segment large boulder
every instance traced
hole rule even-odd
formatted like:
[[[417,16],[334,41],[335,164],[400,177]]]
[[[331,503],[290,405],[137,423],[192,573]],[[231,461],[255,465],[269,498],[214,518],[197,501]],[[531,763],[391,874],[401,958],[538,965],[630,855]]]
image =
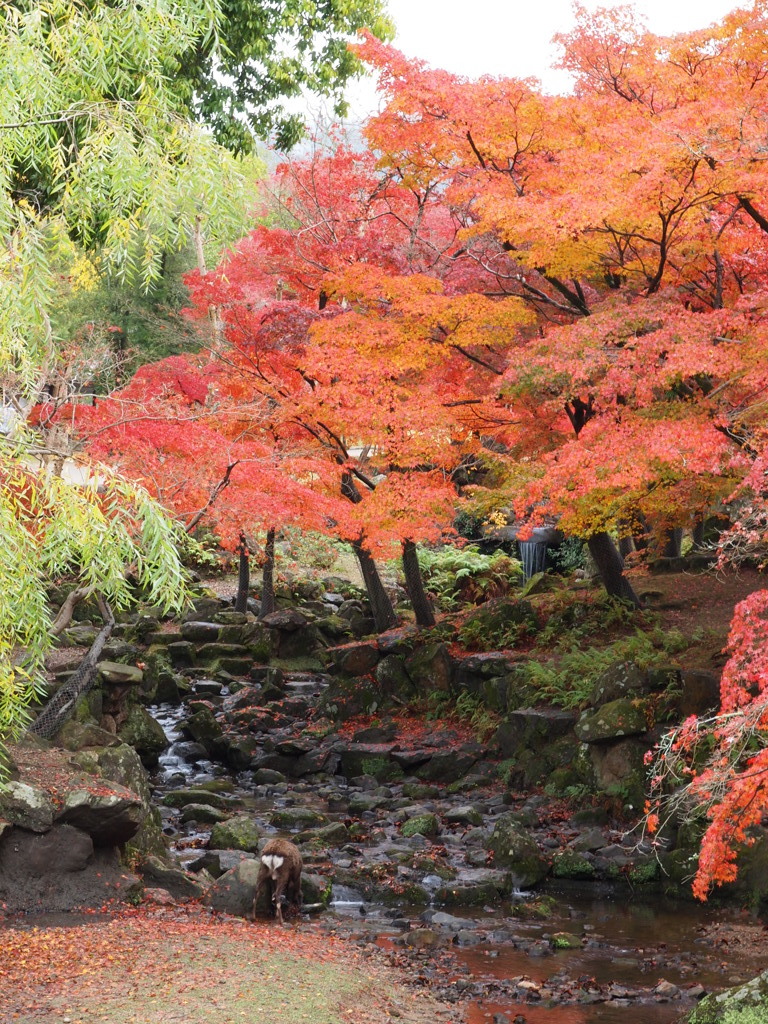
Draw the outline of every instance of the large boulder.
[[[548,707],[549,708],[522,708],[510,713],[497,729],[496,738],[503,758],[517,757],[524,749],[537,752],[549,746],[557,739],[569,733],[573,727],[576,719],[575,712]]]
[[[95,848],[91,838],[86,832],[70,825],[57,824],[41,835],[16,827],[6,830],[0,838],[0,902],[7,912],[54,912],[71,911],[73,907],[97,907],[128,893],[138,880],[121,866],[116,848]]]
[[[372,643],[357,643],[336,649],[333,653],[334,663],[339,670],[345,674],[353,676],[365,675],[375,669],[380,657],[377,647]]]
[[[100,748],[87,752],[95,758],[95,769],[102,778],[118,784],[133,792],[139,797],[144,814],[139,829],[126,845],[125,851],[127,863],[135,856],[143,857],[152,854],[162,856],[166,854],[167,842],[163,834],[161,816],[152,799],[149,777],[135,749],[127,744]]]
[[[240,863],[223,874],[210,886],[203,898],[204,903],[213,910],[239,916],[248,917],[252,915],[254,910],[254,900],[260,867],[260,862],[256,859],[243,859]]]
[[[453,663],[447,647],[444,643],[434,643],[414,650],[405,663],[406,670],[417,692],[424,694],[434,691],[446,692],[450,689],[453,676]]]
[[[575,732],[580,741],[586,743],[595,743],[643,733],[647,731],[649,722],[649,705],[645,700],[639,699],[622,698],[604,705],[598,709],[586,711],[575,725]]]
[[[647,692],[649,688],[649,682],[648,673],[643,671],[634,663],[625,661],[615,663],[607,668],[598,678],[593,688],[590,703],[595,709],[602,706],[625,697],[635,697]]]
[[[35,785],[17,780],[11,780],[0,791],[0,818],[34,832],[45,832],[53,825],[55,811],[51,796],[47,791]]]
[[[115,783],[105,785],[102,780],[88,779],[81,785],[76,785],[67,792],[56,820],[77,827],[90,835],[95,845],[106,846],[119,846],[131,839],[138,831],[145,815],[141,800],[137,794]]]
[[[168,741],[162,728],[155,718],[142,705],[132,705],[128,711],[127,717],[118,734],[121,740],[134,748],[145,765],[152,767],[157,764],[159,756],[168,746]]]
[[[510,873],[512,884],[519,888],[528,888],[542,882],[549,872],[549,863],[529,833],[513,814],[508,813],[500,816],[496,821],[487,849],[493,853],[494,865],[498,868],[506,868]]]
[[[742,1024],[756,1024],[768,1020],[768,969],[750,981],[719,993],[706,996],[685,1018],[685,1024]]]

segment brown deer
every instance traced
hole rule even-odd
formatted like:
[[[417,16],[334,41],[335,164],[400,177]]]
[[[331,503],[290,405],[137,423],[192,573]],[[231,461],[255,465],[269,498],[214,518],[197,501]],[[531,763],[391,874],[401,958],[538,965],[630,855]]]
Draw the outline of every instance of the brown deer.
[[[301,883],[302,861],[301,855],[297,847],[289,841],[281,838],[273,838],[266,843],[261,852],[261,861],[254,898],[254,916],[261,889],[268,885],[272,890],[272,900],[278,922],[283,925],[281,901],[284,893],[289,902],[301,907]]]

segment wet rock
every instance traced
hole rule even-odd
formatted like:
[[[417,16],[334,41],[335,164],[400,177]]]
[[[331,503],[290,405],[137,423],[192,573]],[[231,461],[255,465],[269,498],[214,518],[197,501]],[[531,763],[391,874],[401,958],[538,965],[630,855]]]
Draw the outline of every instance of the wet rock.
[[[168,747],[168,741],[161,726],[142,705],[134,705],[129,708],[127,717],[118,734],[122,742],[134,747],[142,761],[145,765],[152,766],[156,765],[160,754]]]
[[[569,844],[569,849],[579,853],[588,851],[593,852],[600,849],[606,845],[606,841],[601,829],[596,828],[592,828],[580,835]]]
[[[212,708],[199,703],[195,706],[196,710],[185,720],[184,728],[191,738],[204,746],[207,751],[215,755],[223,753],[226,748],[226,744],[223,740],[223,729],[217,720]]]
[[[69,873],[83,871],[94,854],[93,840],[87,833],[71,825],[54,825],[47,831],[28,843],[27,849],[26,868],[31,875],[41,876],[53,873]]]
[[[209,679],[199,679],[194,681],[193,686],[194,693],[201,696],[220,696],[224,688],[223,683],[217,680]]]
[[[180,640],[168,643],[167,648],[169,657],[172,665],[176,668],[185,668],[194,665],[194,646],[190,641]]]
[[[682,692],[678,704],[680,714],[684,717],[691,715],[699,715],[719,706],[720,700],[720,683],[718,677],[709,672],[697,670],[687,670],[682,672]]]
[[[679,999],[681,994],[679,987],[665,980],[661,980],[653,990],[654,995],[664,1001],[675,999]]]
[[[375,774],[377,768],[384,768],[389,760],[392,744],[337,743],[334,748],[340,755],[340,766],[341,772],[347,779],[353,779],[361,775]]]
[[[328,904],[331,898],[332,884],[331,880],[323,876],[304,871],[302,874],[301,883],[302,901],[306,904],[313,904],[320,903],[324,905]]]
[[[420,749],[412,750],[392,750],[389,757],[405,771],[408,772],[425,764],[432,758],[434,752],[432,750]],[[423,789],[430,789],[435,787],[422,786]]]
[[[257,825],[251,817],[244,815],[240,815],[215,824],[212,830],[209,842],[210,849],[233,850],[240,850],[253,853],[257,851],[260,838],[260,834]]]
[[[579,741],[590,744],[646,732],[648,727],[649,708],[646,701],[623,698],[606,704],[598,710],[585,712],[574,726]]]
[[[138,882],[137,877],[124,870],[120,864],[116,848],[95,848],[91,836],[71,825],[55,825],[42,835],[16,827],[9,829],[0,839],[0,901],[7,913],[48,911],[52,912],[71,911],[73,907],[97,907],[128,894],[129,888]]]
[[[446,912],[439,911],[435,912],[428,912],[421,918],[434,926],[456,932],[466,927],[467,923],[466,919],[457,917]]]
[[[433,948],[441,943],[440,937],[438,933],[428,928],[417,928],[408,932],[404,939],[405,943],[409,946],[419,949]]]
[[[388,654],[381,659],[376,667],[375,674],[376,681],[382,693],[388,697],[396,697],[402,699],[410,699],[416,692],[416,688],[410,676],[406,670],[403,658],[395,654]]]
[[[258,768],[253,774],[253,781],[255,785],[275,785],[286,781],[286,776],[279,771],[267,768]]]
[[[192,763],[207,759],[208,755],[208,751],[204,745],[200,743],[191,741],[182,741],[174,744],[172,750],[177,756],[186,761]]]
[[[551,937],[551,941],[553,948],[557,950],[566,949],[576,949],[581,948],[582,944],[581,937],[573,933],[567,932],[556,932]]]
[[[289,830],[297,830],[327,823],[327,817],[319,812],[307,807],[298,806],[279,809],[272,812],[269,819],[273,827]]]
[[[358,817],[365,813],[374,811],[382,807],[386,802],[385,798],[372,795],[362,794],[357,794],[350,799],[348,805],[349,814],[354,817]]]
[[[251,766],[254,758],[258,753],[260,749],[257,738],[250,736],[233,736],[226,739],[225,761],[236,772],[244,771]]]
[[[295,632],[306,627],[309,623],[309,619],[303,614],[295,608],[283,608],[269,614],[261,620],[262,625],[270,629],[275,629],[284,632]]]
[[[154,805],[147,772],[134,748],[125,744],[90,750],[89,755],[95,757],[95,768],[89,768],[85,770],[95,770],[102,778],[118,784],[139,796],[144,813],[139,829],[126,845],[125,852],[128,859],[134,855],[161,854],[165,852],[165,845],[162,833],[160,812]]]
[[[594,770],[596,784],[601,790],[608,791],[619,788],[625,792],[628,801],[639,809],[643,806],[646,769],[644,763],[644,756],[648,746],[647,740],[630,738],[610,743],[598,743],[590,744],[589,751]]]
[[[333,661],[339,671],[352,676],[360,676],[372,671],[378,663],[380,655],[376,646],[371,643],[359,643],[341,648],[333,652]]]
[[[189,871],[195,872],[204,871],[216,878],[233,869],[245,859],[256,859],[255,853],[242,851],[209,849],[196,858],[187,865]]]
[[[329,845],[340,845],[349,841],[349,830],[343,822],[332,822],[318,829],[315,834],[317,839],[324,844]]]
[[[457,879],[447,882],[437,889],[434,896],[436,903],[448,906],[481,906],[498,902],[500,896],[507,894],[510,888],[507,877],[504,872],[487,869],[474,869]]]
[[[334,613],[322,617],[316,620],[315,626],[322,634],[332,640],[339,641],[351,635],[351,630],[349,621]]]
[[[228,811],[218,809],[207,804],[197,804],[191,803],[184,806],[182,810],[181,817],[182,822],[189,822],[193,821],[201,823],[214,824],[228,820],[229,816]]]
[[[444,819],[447,823],[454,823],[466,825],[480,826],[483,822],[483,816],[473,805],[464,805],[448,811],[443,815]]]
[[[541,882],[549,872],[549,863],[539,850],[535,841],[513,815],[508,813],[500,816],[496,822],[487,848],[494,854],[494,864],[509,869],[513,884],[519,888],[528,888]]]
[[[81,723],[71,719],[62,726],[56,737],[57,744],[70,751],[77,752],[87,748],[111,745],[117,746],[122,744],[121,739],[116,735],[92,723]]]

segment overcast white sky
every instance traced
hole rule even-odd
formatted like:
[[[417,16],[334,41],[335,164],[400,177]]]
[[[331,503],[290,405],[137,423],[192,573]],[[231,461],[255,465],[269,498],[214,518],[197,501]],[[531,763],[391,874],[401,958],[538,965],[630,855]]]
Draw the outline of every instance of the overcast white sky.
[[[559,92],[568,90],[568,75],[550,69],[558,55],[550,40],[556,32],[568,31],[574,23],[571,0],[388,0],[389,11],[397,27],[395,46],[409,56],[421,58],[431,65],[471,77],[487,74],[516,77],[536,76],[548,92]],[[667,34],[704,27],[738,6],[750,6],[745,0],[638,0],[634,5],[652,32]],[[370,83],[361,82],[349,90],[352,120],[358,120],[377,109],[375,91]],[[608,0],[582,0],[587,9],[615,6]]]

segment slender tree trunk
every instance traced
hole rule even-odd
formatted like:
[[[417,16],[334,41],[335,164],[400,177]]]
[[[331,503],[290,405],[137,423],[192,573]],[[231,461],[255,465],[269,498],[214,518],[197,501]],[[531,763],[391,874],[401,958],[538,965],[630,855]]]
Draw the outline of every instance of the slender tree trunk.
[[[391,601],[383,585],[375,562],[370,553],[365,547],[361,538],[353,542],[353,548],[357,557],[363,577],[377,631],[383,632],[397,625],[397,617]]]
[[[661,557],[676,558],[681,556],[681,549],[683,532],[682,528],[674,528],[664,531],[659,537],[659,546],[661,550]]]
[[[416,546],[412,540],[406,540],[403,544],[402,559],[406,588],[409,595],[418,625],[429,627],[435,625],[435,617],[431,602],[425,591],[422,574],[418,560]]]
[[[595,534],[588,538],[588,547],[591,555],[597,566],[603,583],[607,591],[611,595],[628,601],[636,607],[640,607],[640,602],[630,583],[623,574],[624,565],[623,560],[607,531]]]
[[[250,554],[245,535],[240,533],[238,549],[239,559],[238,587],[235,605],[235,611],[244,613],[247,612],[249,587],[250,583]]]
[[[361,535],[352,545],[358,560],[363,577],[377,630],[383,632],[397,625],[397,617],[391,601],[385,590],[374,560],[365,546]],[[348,472],[342,473],[341,490],[342,495],[354,504],[359,503],[362,499],[352,474]]]
[[[267,531],[265,546],[265,558],[262,573],[262,588],[259,618],[263,618],[272,613],[275,609],[274,572],[275,562],[275,527]]]
[[[635,544],[633,538],[630,536],[624,536],[619,539],[618,551],[622,558],[623,558],[635,551]]]

